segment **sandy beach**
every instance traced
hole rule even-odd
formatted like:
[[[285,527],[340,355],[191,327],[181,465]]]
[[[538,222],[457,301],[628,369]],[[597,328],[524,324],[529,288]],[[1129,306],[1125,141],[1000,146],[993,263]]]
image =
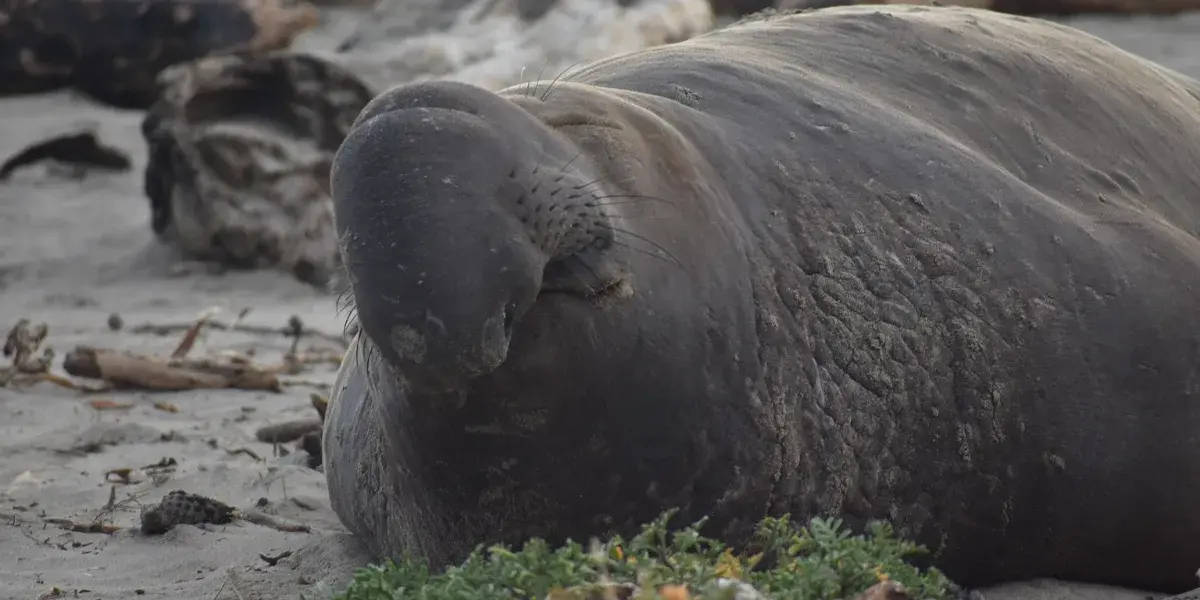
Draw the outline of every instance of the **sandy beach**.
[[[282,391],[109,392],[85,394],[42,381],[21,389],[0,388],[0,600],[47,598],[214,600],[323,598],[341,586],[365,557],[330,511],[323,473],[305,466],[306,455],[291,443],[277,446],[255,440],[255,431],[265,425],[315,417],[310,394],[326,392],[337,367],[329,361],[308,363],[303,373],[283,377]],[[182,332],[174,329],[162,335],[144,330],[189,323],[205,310],[220,309],[215,320],[260,327],[282,329],[293,315],[318,334],[301,337],[298,350],[312,354],[336,355],[343,326],[334,297],[274,271],[226,271],[182,260],[153,238],[141,179],[147,152],[139,130],[142,112],[111,110],[66,91],[0,100],[0,157],[6,158],[30,144],[86,125],[94,128],[100,140],[131,155],[134,167],[127,172],[78,172],[45,162],[19,170],[0,184],[0,325],[6,329],[22,317],[49,326],[46,344],[57,351],[55,373],[63,355],[78,345],[165,355],[178,345]],[[1079,18],[1066,22],[1167,66],[1200,78],[1200,12],[1171,18]],[[240,509],[255,510],[308,531],[289,532],[243,521],[215,526],[178,526],[159,536],[138,533],[140,506],[157,502],[172,489],[202,494]],[[200,357],[229,351],[252,355],[255,363],[278,364],[293,342],[285,334],[209,330],[198,340],[189,355]],[[1040,582],[984,592],[987,600],[1141,600],[1146,594]],[[295,47],[327,49],[348,32],[345,19],[303,35]],[[72,531],[104,525],[115,533]],[[114,313],[123,324],[117,331],[109,326]]]

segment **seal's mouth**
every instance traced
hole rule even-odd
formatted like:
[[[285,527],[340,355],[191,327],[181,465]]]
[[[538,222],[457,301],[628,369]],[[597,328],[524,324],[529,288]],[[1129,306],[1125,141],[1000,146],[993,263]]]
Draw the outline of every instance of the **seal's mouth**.
[[[475,380],[489,375],[502,368],[509,361],[509,354],[523,318],[533,313],[540,313],[536,318],[548,318],[547,314],[557,314],[557,308],[566,305],[593,305],[598,295],[611,294],[611,290],[593,290],[591,295],[584,293],[575,285],[541,289],[534,304],[522,310],[516,303],[508,302],[501,309],[499,318],[500,326],[492,336],[481,334],[480,338],[489,340],[488,344],[480,345],[478,353],[461,352],[457,355],[460,360],[450,363],[439,363],[444,369],[425,361],[419,362],[407,357],[396,357],[389,360],[400,376],[406,382],[411,393],[419,395],[440,395],[466,392]]]
[[[558,295],[590,300],[594,300],[608,295],[619,294],[623,285],[628,283],[629,275],[626,268],[621,264],[603,247],[590,246],[585,249],[566,256],[557,258],[547,263],[542,273],[539,296]]]

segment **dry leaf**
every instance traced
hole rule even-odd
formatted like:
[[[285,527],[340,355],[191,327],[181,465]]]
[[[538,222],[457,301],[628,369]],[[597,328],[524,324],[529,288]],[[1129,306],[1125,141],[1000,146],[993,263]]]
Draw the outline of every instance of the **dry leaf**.
[[[872,586],[854,599],[857,600],[910,600],[907,590],[900,584],[892,580],[886,580]]]
[[[690,595],[686,585],[664,585],[659,588],[659,595],[665,600],[690,600]]]
[[[105,480],[108,482],[113,482],[125,484],[129,484],[132,483],[131,477],[132,469],[130,468],[119,468],[110,470],[105,473]],[[114,475],[116,479],[113,479]]]
[[[97,399],[89,401],[90,406],[96,410],[120,410],[132,408],[132,404],[124,404],[116,402],[112,400],[104,399]]]
[[[715,569],[715,574],[719,577],[730,579],[741,580],[743,576],[743,567],[741,562],[733,553],[732,549],[727,548],[719,557]]]

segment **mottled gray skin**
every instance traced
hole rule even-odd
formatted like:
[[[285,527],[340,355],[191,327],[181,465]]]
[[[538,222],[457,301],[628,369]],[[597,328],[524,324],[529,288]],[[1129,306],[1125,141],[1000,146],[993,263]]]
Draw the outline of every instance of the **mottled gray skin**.
[[[336,221],[363,332],[343,367],[327,421],[324,453],[334,509],[380,555],[415,552],[440,562],[459,558],[476,543],[544,536],[557,540],[628,530],[668,507],[682,506],[684,519],[712,516],[710,532],[737,543],[763,514],[837,515],[854,524],[882,517],[936,551],[934,561],[966,586],[1044,575],[1172,592],[1192,587],[1200,556],[1200,424],[1200,85],[1080,32],[1050,23],[967,9],[896,6],[837,8],[743,23],[692,40],[600,61],[528,96],[524,85],[497,93],[446,82],[399,86],[368,104],[336,157],[332,178]]]

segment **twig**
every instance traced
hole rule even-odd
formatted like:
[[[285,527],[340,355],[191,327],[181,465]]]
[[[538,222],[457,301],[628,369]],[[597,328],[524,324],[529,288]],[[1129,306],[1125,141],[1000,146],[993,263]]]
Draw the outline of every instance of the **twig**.
[[[246,600],[240,589],[236,573],[231,566],[227,570],[227,577],[231,588],[237,596],[239,600]]]
[[[212,320],[208,320],[205,324],[208,329],[263,335],[279,335],[294,337],[293,329],[287,326],[275,327],[243,324],[238,322],[228,323]],[[130,328],[131,332],[141,334],[168,335],[180,332],[185,332],[195,324],[193,323],[174,323],[160,324],[147,323]],[[301,337],[309,337],[322,339],[336,343],[344,348],[348,347],[348,341],[341,335],[335,335],[304,327],[301,332]]]
[[[281,385],[288,387],[306,387],[324,390],[329,388],[329,383],[317,381],[301,379],[286,379],[281,381]]]
[[[42,522],[57,526],[63,529],[78,533],[101,533],[110,535],[121,530],[123,528],[115,525],[100,523],[80,523],[64,518],[57,518],[45,517]]]
[[[263,462],[265,460],[252,450],[244,447],[230,450],[226,450],[227,454],[234,456],[242,454],[246,455],[259,462]]]
[[[317,412],[322,423],[324,422],[329,402],[328,398],[320,394],[312,393],[310,396],[310,400],[312,405]]]
[[[275,517],[254,509],[239,510],[237,516],[244,521],[277,530],[282,532],[295,533],[308,533],[312,531],[308,525],[287,523]]]
[[[43,382],[50,383],[63,388],[86,394],[99,393],[112,391],[113,386],[105,381],[99,384],[88,384],[72,380],[53,373],[41,373],[25,375],[15,375],[8,380],[12,387],[19,390],[37,383]]]
[[[108,511],[114,510],[116,503],[116,485],[112,485],[110,488],[110,493],[109,498],[105,505],[103,510]]]
[[[280,560],[290,557],[293,553],[290,549],[275,556],[268,556],[260,553],[259,557],[270,566],[276,566]]]
[[[322,426],[321,420],[311,418],[285,422],[261,427],[255,433],[256,439],[261,442],[277,444],[291,442],[299,439],[309,432],[319,431]]]
[[[206,323],[220,311],[219,307],[214,307],[206,310],[188,327],[179,343],[171,355],[171,359],[182,359],[188,354],[193,346],[200,332]]]

